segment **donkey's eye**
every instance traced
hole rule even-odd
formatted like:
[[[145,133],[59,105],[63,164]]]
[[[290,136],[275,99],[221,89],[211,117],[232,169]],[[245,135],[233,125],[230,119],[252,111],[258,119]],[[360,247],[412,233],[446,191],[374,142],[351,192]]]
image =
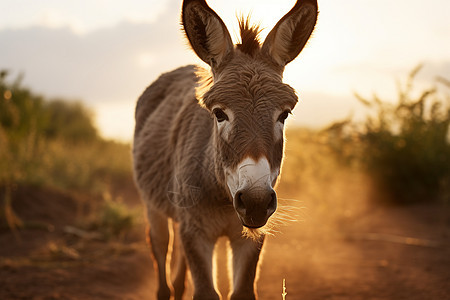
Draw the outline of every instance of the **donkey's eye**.
[[[290,113],[290,110],[286,110],[279,115],[281,116],[279,116],[277,121],[283,123],[283,125],[286,119]]]
[[[222,122],[226,120],[229,120],[228,117],[223,110],[219,108],[215,108],[213,111],[213,113],[215,116],[218,122]]]

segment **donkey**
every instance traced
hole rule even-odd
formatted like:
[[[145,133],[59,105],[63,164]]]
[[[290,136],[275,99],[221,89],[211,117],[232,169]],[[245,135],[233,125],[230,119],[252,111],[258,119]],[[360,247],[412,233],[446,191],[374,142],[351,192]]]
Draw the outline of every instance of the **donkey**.
[[[180,244],[178,264],[172,290],[175,299],[181,299],[184,291],[186,271],[189,266],[194,286],[194,299],[220,299],[213,282],[212,259],[215,243],[220,236],[227,236],[232,253],[232,286],[231,299],[256,299],[255,282],[258,262],[265,235],[263,228],[277,208],[277,197],[273,188],[279,175],[283,156],[284,122],[296,104],[297,97],[293,89],[281,81],[284,67],[301,53],[315,26],[317,17],[317,0],[298,0],[295,5],[272,29],[263,43],[259,42],[259,26],[250,26],[248,19],[239,19],[241,43],[234,45],[227,29],[220,17],[202,0],[185,0],[182,5],[182,26],[192,48],[199,58],[209,65],[208,75],[200,75],[195,66],[186,66],[162,75],[144,91],[138,100],[135,114],[136,122],[133,146],[133,155],[135,180],[146,208],[149,225],[148,235],[159,280],[157,299],[170,299],[171,293],[167,278],[166,262],[169,244]],[[173,230],[175,242],[169,243],[171,234],[169,219],[176,225]]]

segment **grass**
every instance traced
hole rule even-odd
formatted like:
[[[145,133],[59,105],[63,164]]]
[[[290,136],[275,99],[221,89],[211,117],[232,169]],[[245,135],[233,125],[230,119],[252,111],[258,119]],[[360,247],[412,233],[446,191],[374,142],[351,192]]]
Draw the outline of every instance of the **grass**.
[[[132,209],[119,198],[117,199],[112,199],[111,195],[105,192],[103,202],[98,209],[87,220],[86,229],[100,233],[103,238],[107,240],[114,238],[123,239],[127,233],[141,221],[141,211],[137,209]]]
[[[382,100],[376,95],[370,100],[357,95],[358,100],[369,109],[370,113],[363,123],[356,123],[349,120],[335,123],[327,129],[329,144],[339,159],[349,164],[353,163],[359,166],[370,175],[377,189],[384,193],[384,197],[380,198],[389,203],[404,204],[418,202],[437,201],[450,202],[450,94],[444,92],[440,92],[436,82],[430,88],[417,92],[414,88],[414,81],[421,65],[411,72],[404,86],[399,87],[397,104]]]
[[[105,140],[98,135],[97,130],[93,124],[92,113],[79,102],[56,100],[49,100],[35,94],[30,90],[22,86],[20,77],[11,83],[7,79],[7,72],[3,70],[0,74],[0,186],[19,184],[45,186],[67,190],[80,190],[102,194],[112,180],[119,180],[131,177],[131,156],[130,145],[111,141]]]
[[[131,158],[130,145],[107,141],[99,141],[89,144],[70,144],[60,141],[45,141],[41,140],[34,143],[23,143],[21,147],[12,147],[18,151],[13,151],[4,146],[0,155],[0,184],[6,185],[11,184],[18,184],[43,186],[65,190],[76,190],[100,194],[106,189],[112,181],[124,179],[131,177]],[[31,137],[27,136],[25,141]]]
[[[1,71],[0,76],[0,208],[1,219],[6,221],[10,228],[18,228],[22,223],[13,210],[11,193],[17,186],[34,186],[93,195],[98,199],[102,199],[102,195],[110,192],[111,187],[118,182],[132,182],[131,161],[131,148],[129,144],[106,140],[99,136],[93,122],[92,113],[79,102],[56,100],[50,100],[35,94],[21,84],[21,77],[11,82],[7,80],[7,72]]]

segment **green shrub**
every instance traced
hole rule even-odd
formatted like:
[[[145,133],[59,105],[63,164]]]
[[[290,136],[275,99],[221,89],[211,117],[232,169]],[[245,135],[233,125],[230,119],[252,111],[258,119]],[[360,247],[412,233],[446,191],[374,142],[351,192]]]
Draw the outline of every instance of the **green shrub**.
[[[93,124],[91,112],[79,102],[70,102],[62,100],[47,100],[40,96],[36,95],[26,88],[21,85],[21,76],[12,83],[7,82],[6,79],[8,72],[0,71],[0,125],[14,144],[20,144],[27,136],[34,135],[40,139],[58,139],[76,143],[93,141],[99,139],[97,130]]]
[[[74,191],[97,196],[109,191],[112,185],[125,181],[132,182],[130,145],[102,139],[98,134],[93,122],[92,113],[80,103],[60,100],[48,100],[35,94],[27,88],[22,86],[20,77],[11,83],[7,81],[7,71],[0,71],[0,224],[4,219],[10,228],[19,227],[20,223],[12,210],[10,192],[17,185],[32,185],[69,191]]]
[[[140,222],[141,218],[140,210],[136,209],[131,209],[128,205],[124,204],[120,198],[113,200],[110,194],[106,193],[103,196],[103,203],[95,212],[92,216],[87,225],[88,230],[100,233],[102,237],[106,239],[117,238],[122,238],[134,227]]]
[[[20,77],[12,83],[7,81],[7,72],[3,70],[0,74],[0,186],[19,184],[45,186],[69,190],[77,190],[102,194],[112,181],[131,180],[131,158],[129,145],[112,141],[106,141],[99,136],[93,122],[92,113],[80,103],[60,100],[47,100],[22,86]]]
[[[93,124],[92,119],[92,113],[88,110],[79,102],[69,102],[62,100],[54,100],[45,103],[44,108],[48,118],[48,121],[44,130],[44,134],[47,138],[54,139],[62,139],[71,142],[79,142],[81,141],[85,143],[95,141],[98,137],[97,130]]]
[[[407,203],[429,201],[440,199],[448,200],[450,184],[450,151],[449,136],[450,114],[449,96],[438,92],[437,87],[426,89],[417,96],[413,95],[413,85],[414,79],[421,67],[417,67],[410,75],[404,88],[400,88],[398,102],[394,104],[381,100],[376,96],[369,100],[357,95],[358,100],[375,114],[368,116],[364,124],[356,124],[348,120],[333,125],[326,130],[331,138],[330,143],[340,157],[350,161],[356,161],[372,176],[376,188],[387,193],[387,200],[396,203]]]

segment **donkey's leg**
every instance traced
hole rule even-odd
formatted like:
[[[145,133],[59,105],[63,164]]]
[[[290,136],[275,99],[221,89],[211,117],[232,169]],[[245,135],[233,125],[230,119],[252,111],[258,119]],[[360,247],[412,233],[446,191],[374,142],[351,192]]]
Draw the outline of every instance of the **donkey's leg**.
[[[185,289],[185,281],[187,269],[186,259],[184,254],[184,250],[180,239],[179,228],[179,224],[174,223],[173,228],[174,235],[173,244],[173,256],[176,255],[176,261],[175,277],[173,280],[174,295],[175,300],[181,300]],[[175,253],[176,250],[176,254]]]
[[[202,230],[198,228],[194,228],[185,224],[181,224],[180,233],[185,254],[191,273],[194,284],[194,300],[219,300],[220,298],[214,288],[212,272],[212,257],[214,248],[215,240],[212,239],[205,236]]]
[[[149,232],[148,235],[149,237],[155,265],[156,265],[158,276],[159,286],[157,294],[158,300],[166,300],[170,299],[170,290],[167,283],[166,274],[166,259],[168,250],[169,238],[168,218],[158,212],[148,209]]]
[[[230,299],[235,300],[241,299],[243,300],[256,299],[255,286],[255,280],[260,252],[263,244],[264,238],[261,238],[260,241],[255,241],[247,238],[239,237],[235,237],[230,243],[233,255],[232,262],[233,260],[233,292]]]

